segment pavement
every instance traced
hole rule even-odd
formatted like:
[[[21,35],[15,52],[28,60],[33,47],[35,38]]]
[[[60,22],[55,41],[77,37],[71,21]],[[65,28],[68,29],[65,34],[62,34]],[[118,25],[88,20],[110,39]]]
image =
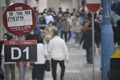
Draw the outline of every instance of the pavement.
[[[70,59],[69,63],[66,63],[66,70],[64,80],[101,80],[101,72],[100,68],[101,66],[100,62],[101,64],[100,60],[101,62],[100,58],[100,54],[99,51],[96,50],[95,52],[94,61],[94,65],[92,64],[88,64],[86,61],[86,57],[85,50],[84,50],[80,47],[74,47],[74,42],[72,39],[71,41],[67,43],[67,44],[69,51],[70,55]],[[26,74],[25,80],[32,80],[31,77],[31,69],[28,68]],[[52,80],[52,77],[51,72],[46,72],[45,76],[45,80]],[[16,80],[20,80],[19,77],[19,72],[17,68],[16,69]],[[58,72],[57,70],[58,74],[58,80],[59,80],[60,73],[60,69],[58,64]]]

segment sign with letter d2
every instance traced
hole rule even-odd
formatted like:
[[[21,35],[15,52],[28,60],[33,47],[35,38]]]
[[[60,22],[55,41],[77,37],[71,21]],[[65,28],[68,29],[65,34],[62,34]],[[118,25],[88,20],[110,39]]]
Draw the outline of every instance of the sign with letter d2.
[[[26,62],[31,61],[37,61],[37,44],[36,46],[37,42],[36,40],[25,40],[23,41],[6,41],[4,42],[5,46],[4,50],[5,52],[5,62],[13,62],[24,61],[28,61]]]

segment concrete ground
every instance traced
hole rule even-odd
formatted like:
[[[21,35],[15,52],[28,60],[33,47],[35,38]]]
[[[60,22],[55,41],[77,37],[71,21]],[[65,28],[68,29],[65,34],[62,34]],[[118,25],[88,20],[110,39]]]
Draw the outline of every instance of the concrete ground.
[[[86,62],[86,58],[85,51],[80,47],[74,47],[74,42],[72,41],[68,42],[67,44],[69,51],[70,55],[70,59],[69,63],[66,63],[66,70],[64,80],[101,80],[101,73],[100,66],[101,68],[100,62],[101,64],[100,60],[101,62],[100,58],[100,54],[97,50],[94,57],[95,62],[94,66],[93,64],[89,64]],[[31,69],[28,68],[27,71],[26,75],[26,79],[24,80],[32,80],[31,77]],[[52,80],[51,72],[46,72],[45,79],[46,80]],[[20,80],[19,77],[19,73],[17,69],[16,70],[16,80]],[[58,80],[59,80],[60,73],[60,69],[58,65]]]

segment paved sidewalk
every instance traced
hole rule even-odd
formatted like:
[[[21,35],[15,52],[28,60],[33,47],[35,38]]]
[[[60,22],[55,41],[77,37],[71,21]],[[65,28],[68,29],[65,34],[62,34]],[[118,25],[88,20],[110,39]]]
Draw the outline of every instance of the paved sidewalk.
[[[70,59],[69,63],[66,64],[66,69],[65,76],[64,80],[93,80],[93,65],[91,64],[87,64],[86,59],[85,51],[81,48],[80,47],[76,48],[73,47],[73,45],[68,43],[67,46],[68,44],[70,55]],[[94,76],[95,80],[101,80],[101,79],[100,75],[101,77],[100,64],[100,56],[98,52],[95,56],[95,67],[94,65],[95,69],[94,67],[95,71]],[[31,70],[29,69],[27,70],[26,79],[24,80],[32,80],[31,77]],[[46,72],[45,79],[46,80],[52,80],[51,72]],[[16,71],[16,80],[19,80],[18,73],[18,71]],[[60,69],[58,72],[58,80],[59,80],[60,72],[59,73]]]

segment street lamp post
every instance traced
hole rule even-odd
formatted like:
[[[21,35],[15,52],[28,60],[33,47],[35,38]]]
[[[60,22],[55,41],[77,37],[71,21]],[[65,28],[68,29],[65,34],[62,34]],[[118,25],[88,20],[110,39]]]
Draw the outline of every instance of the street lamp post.
[[[111,0],[102,0],[103,2],[102,1],[103,5],[103,23],[101,35],[102,35],[101,38],[102,42],[101,40],[101,48],[102,62],[102,80],[107,80],[107,76],[109,71],[110,65],[110,58],[111,56],[114,52],[114,45],[113,36],[113,32],[111,24],[111,12],[110,14],[111,10]]]

